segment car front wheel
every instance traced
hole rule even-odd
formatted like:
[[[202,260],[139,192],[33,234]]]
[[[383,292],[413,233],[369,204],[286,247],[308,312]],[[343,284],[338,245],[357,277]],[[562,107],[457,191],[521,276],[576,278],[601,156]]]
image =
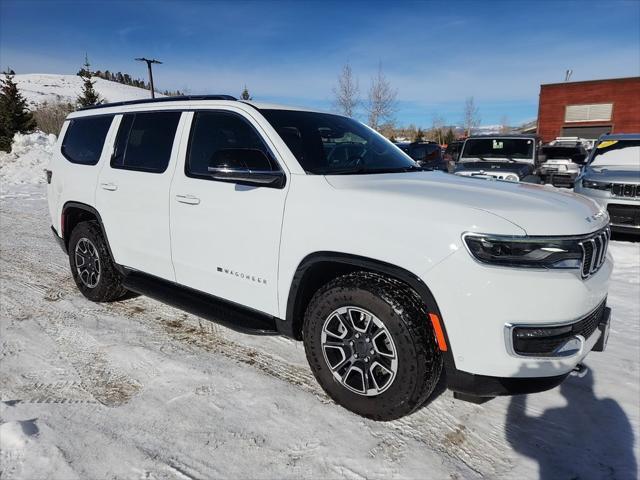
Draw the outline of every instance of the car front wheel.
[[[397,280],[369,272],[357,272],[334,279],[316,292],[306,311],[303,334],[307,357],[316,378],[328,395],[341,405],[355,413],[376,420],[392,420],[408,414],[421,406],[433,391],[439,379],[442,368],[442,357],[437,347],[426,309],[420,297],[411,289]]]

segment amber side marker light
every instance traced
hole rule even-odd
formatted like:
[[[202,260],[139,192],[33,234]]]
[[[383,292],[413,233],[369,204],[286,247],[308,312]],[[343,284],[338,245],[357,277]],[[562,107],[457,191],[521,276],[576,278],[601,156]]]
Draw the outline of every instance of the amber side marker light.
[[[436,339],[438,346],[441,351],[447,351],[447,346],[441,324],[438,315],[433,313],[429,313],[429,317],[433,326],[435,333]]]

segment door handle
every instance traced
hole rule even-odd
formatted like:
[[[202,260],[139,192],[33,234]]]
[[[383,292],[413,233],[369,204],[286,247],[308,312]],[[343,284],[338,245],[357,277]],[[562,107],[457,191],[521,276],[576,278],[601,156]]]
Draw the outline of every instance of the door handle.
[[[200,199],[192,195],[176,195],[176,198],[178,202],[192,205],[197,205],[200,203]]]
[[[116,184],[110,183],[101,183],[101,188],[105,190],[112,191],[116,191],[118,187],[117,186]]]

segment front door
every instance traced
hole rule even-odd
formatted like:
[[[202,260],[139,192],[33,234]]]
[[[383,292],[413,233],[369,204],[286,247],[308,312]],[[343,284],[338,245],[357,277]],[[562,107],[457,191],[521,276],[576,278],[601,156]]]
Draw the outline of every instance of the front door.
[[[214,180],[208,169],[217,158],[244,157],[242,150],[264,151],[265,164],[246,167],[261,170],[282,170],[273,153],[274,150],[256,123],[242,112],[211,110],[190,113],[191,123],[189,145],[179,157],[185,159],[184,167],[178,166],[171,187],[171,242],[173,263],[178,283],[252,308],[273,315],[278,315],[277,298],[277,273],[281,228],[288,182],[278,188],[248,185],[231,181]]]
[[[171,258],[169,226],[169,190],[176,163],[177,152],[180,139],[182,112],[177,111],[127,113],[121,117],[112,157],[104,166],[100,174],[96,192],[96,201],[114,258],[117,263],[169,280],[175,280]]]

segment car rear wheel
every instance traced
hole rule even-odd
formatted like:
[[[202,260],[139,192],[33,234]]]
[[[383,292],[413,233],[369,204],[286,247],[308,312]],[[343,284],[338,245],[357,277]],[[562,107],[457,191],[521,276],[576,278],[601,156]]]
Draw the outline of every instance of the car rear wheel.
[[[123,276],[116,269],[99,226],[95,221],[88,221],[79,223],[72,231],[69,242],[69,259],[71,271],[75,282],[78,288],[85,297],[96,302],[107,302],[116,300],[124,296],[128,292],[122,285]]]
[[[421,406],[433,391],[439,379],[442,368],[442,361],[423,301],[413,290],[397,280],[367,272],[357,272],[334,279],[315,293],[306,311],[303,333],[306,354],[314,375],[327,394],[339,404],[355,413],[376,420],[392,420],[408,414]]]

